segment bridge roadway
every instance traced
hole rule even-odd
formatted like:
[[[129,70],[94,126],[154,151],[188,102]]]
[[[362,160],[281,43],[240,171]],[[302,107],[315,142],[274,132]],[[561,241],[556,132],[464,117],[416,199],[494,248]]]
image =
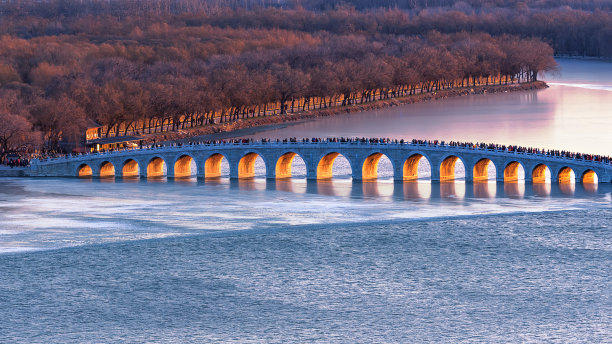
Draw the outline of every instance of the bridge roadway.
[[[295,156],[301,156],[306,166],[308,179],[318,179],[331,178],[333,161],[341,154],[350,162],[353,180],[377,179],[378,162],[384,154],[393,164],[394,180],[413,180],[419,178],[417,167],[421,159],[426,158],[431,167],[431,181],[455,180],[455,163],[460,160],[465,168],[465,181],[493,180],[511,182],[522,179],[519,166],[523,166],[525,182],[544,182],[548,176],[551,182],[570,182],[574,175],[576,182],[593,183],[612,183],[612,164],[604,162],[505,150],[442,145],[391,142],[386,143],[352,142],[323,142],[268,142],[193,144],[106,152],[31,161],[30,176],[154,177],[163,176],[170,178],[190,177],[194,174],[201,178],[221,177],[221,162],[224,157],[230,165],[230,178],[244,178],[253,177],[255,173],[255,160],[260,156],[265,164],[267,178],[291,178],[291,166]],[[495,165],[496,176],[489,179],[488,164]]]

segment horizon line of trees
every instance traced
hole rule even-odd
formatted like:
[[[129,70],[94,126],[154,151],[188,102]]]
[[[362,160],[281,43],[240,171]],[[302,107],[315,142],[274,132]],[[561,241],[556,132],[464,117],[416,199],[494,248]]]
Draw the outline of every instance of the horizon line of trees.
[[[199,27],[208,25],[221,28],[252,29],[279,29],[312,34],[323,31],[334,34],[364,34],[424,35],[432,29],[446,33],[471,32],[484,32],[494,35],[508,34],[541,39],[550,44],[557,55],[590,56],[612,58],[612,0],[350,0],[97,0],[4,0],[0,5],[0,33],[23,38],[83,34],[106,40],[116,39],[118,34],[124,37],[135,31],[144,30],[157,23],[178,27]]]
[[[98,43],[73,36],[50,40],[46,37],[27,40],[6,36],[0,38],[0,121],[4,124],[0,134],[0,149],[8,149],[31,142],[40,143],[47,149],[57,150],[61,140],[80,141],[88,122],[95,121],[107,128],[105,135],[118,135],[157,126],[158,121],[170,123],[175,130],[188,119],[190,125],[204,125],[212,121],[223,122],[271,113],[283,114],[305,108],[332,106],[340,101],[342,105],[372,101],[376,97],[398,96],[480,83],[514,82],[519,78],[528,81],[537,80],[538,73],[556,68],[552,48],[542,41],[505,35],[497,37],[482,33],[468,33],[444,34],[433,31],[424,36],[379,35],[368,37],[362,35],[300,34],[275,30],[270,39],[278,32],[293,37],[286,41],[275,39],[273,44],[262,37],[260,46],[231,50],[237,53],[207,55],[203,58],[194,57],[194,42],[187,36],[165,34],[166,45],[155,51],[159,42],[148,45]],[[232,41],[232,36],[245,43],[242,30],[210,28],[219,46]],[[158,31],[141,33],[142,43],[160,37]],[[193,43],[189,49],[181,47],[182,39]]]

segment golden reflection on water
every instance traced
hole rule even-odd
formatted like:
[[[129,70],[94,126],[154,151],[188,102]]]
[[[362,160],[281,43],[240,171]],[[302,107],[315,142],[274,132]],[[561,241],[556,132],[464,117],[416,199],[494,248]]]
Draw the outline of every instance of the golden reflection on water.
[[[195,177],[177,178],[156,177],[142,178],[133,176],[122,178],[107,177],[103,178],[78,178],[79,182],[92,183],[162,183],[188,186],[201,185],[222,185],[243,191],[279,191],[300,194],[317,194],[329,196],[359,198],[375,198],[381,200],[403,199],[420,201],[432,199],[451,200],[458,200],[475,198],[486,199],[505,197],[510,198],[521,199],[527,196],[548,197],[571,197],[596,196],[602,186],[596,183],[552,183],[548,182],[540,183],[527,183],[523,181],[507,182],[498,182],[493,180],[478,182],[466,182],[462,180],[434,182],[427,180],[395,181],[386,179],[380,180],[357,181],[341,178],[335,179],[313,180],[286,178],[273,180],[259,177],[232,179],[220,177],[201,179]]]
[[[443,199],[462,199],[465,197],[466,187],[466,183],[461,181],[445,181],[439,183],[440,189],[440,197]]]
[[[523,182],[505,182],[503,186],[504,194],[507,197],[520,199],[524,197],[525,193],[525,183]]]
[[[559,183],[559,190],[562,194],[572,196],[574,195],[576,190],[576,186],[574,182],[569,182],[567,183]]]
[[[481,182],[474,182],[473,187],[474,197],[479,198],[495,198],[497,190],[497,184],[494,180],[493,182],[489,181],[483,181]]]
[[[550,182],[546,182],[544,183],[532,183],[531,186],[533,193],[537,196],[542,197],[546,197],[550,196],[551,190],[551,184]]]
[[[597,194],[598,188],[598,183],[583,183],[582,186],[584,190],[587,194]]]
[[[277,179],[274,181],[276,190],[280,191],[296,193],[306,193],[307,189],[307,185],[306,181],[302,180],[297,180],[290,178],[283,178],[281,179]]]
[[[395,186],[393,182],[385,181],[368,180],[362,182],[362,188],[363,196],[368,197],[389,197],[393,196]]]
[[[430,199],[432,192],[432,182],[427,182],[415,180],[410,181],[403,181],[403,191],[404,199],[412,200],[421,199]]]

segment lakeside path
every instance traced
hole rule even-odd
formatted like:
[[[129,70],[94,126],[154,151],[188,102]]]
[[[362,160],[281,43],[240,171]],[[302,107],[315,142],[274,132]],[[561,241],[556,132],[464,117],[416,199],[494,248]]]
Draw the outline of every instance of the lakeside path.
[[[365,104],[332,107],[327,109],[313,110],[290,114],[250,118],[224,123],[173,132],[159,133],[154,136],[147,137],[147,141],[152,141],[154,137],[158,143],[166,141],[177,142],[195,142],[199,141],[227,139],[251,135],[264,130],[276,129],[319,118],[360,112],[405,105],[432,101],[449,98],[479,94],[489,94],[527,91],[544,89],[549,86],[543,81],[506,85],[496,85],[468,87],[457,89],[450,89],[398,98],[381,100]]]

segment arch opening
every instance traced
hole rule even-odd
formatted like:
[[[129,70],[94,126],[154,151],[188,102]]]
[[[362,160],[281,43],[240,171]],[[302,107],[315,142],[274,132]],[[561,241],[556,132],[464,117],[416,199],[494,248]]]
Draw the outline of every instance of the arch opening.
[[[377,179],[380,177],[389,177],[389,171],[393,171],[393,167],[391,162],[387,156],[381,153],[373,153],[366,158],[363,163],[362,170],[362,179],[365,180]],[[382,169],[382,173],[379,173],[380,166]]]
[[[549,183],[551,174],[550,175],[550,170],[547,166],[543,164],[540,164],[535,167],[534,168],[532,172],[532,182],[535,183]]]
[[[147,177],[162,177],[166,175],[167,173],[167,167],[165,162],[162,158],[156,157],[152,159],[148,162],[147,169]]]
[[[519,162],[515,161],[514,161],[507,164],[504,170],[504,182],[517,182],[520,180],[524,180],[525,178],[525,172],[523,166]]]
[[[332,178],[335,173],[336,176],[343,175],[351,175],[352,171],[351,170],[350,162],[343,156],[340,153],[334,152],[325,155],[319,162],[317,166],[317,179],[328,179]],[[339,163],[334,163],[337,161]]]
[[[91,177],[93,176],[93,172],[90,166],[86,164],[83,164],[78,167],[77,176],[80,177],[84,178]]]
[[[261,157],[256,153],[252,152],[248,153],[241,158],[238,165],[238,178],[251,178],[256,176],[256,171],[259,170],[261,171],[263,169],[265,176],[265,163]]]
[[[597,184],[598,182],[598,177],[594,170],[588,170],[583,173],[581,180],[583,184]]]
[[[116,176],[115,175],[115,169],[113,164],[107,161],[106,162],[101,163],[99,176],[102,178],[107,178]]]
[[[495,180],[497,172],[495,165],[491,160],[487,158],[483,158],[476,163],[473,168],[473,181],[477,182],[482,181]]]
[[[191,156],[187,155],[183,155],[178,159],[177,159],[174,165],[174,178],[188,178],[193,176],[197,174],[197,167],[195,161]]]
[[[569,167],[564,167],[559,171],[558,176],[558,182],[561,184],[575,183],[575,174],[573,170]]]
[[[455,156],[450,156],[445,158],[440,165],[440,181],[451,181],[464,178],[465,167],[463,163],[459,157]]]
[[[304,160],[295,152],[287,152],[279,157],[276,164],[275,169],[275,175],[277,179],[290,178],[293,176],[305,176],[306,169]]]
[[[140,173],[139,172],[139,167],[138,162],[132,159],[128,159],[123,163],[122,172],[122,176],[123,178],[130,177],[138,177]]]
[[[427,158],[420,154],[414,154],[407,159],[404,163],[403,168],[403,180],[416,180],[425,177],[428,173],[431,177],[431,167],[429,162]]]
[[[221,154],[216,153],[211,155],[205,160],[204,165],[204,174],[205,178],[217,178],[222,177],[225,173],[225,175],[229,174],[229,164],[227,159]]]

